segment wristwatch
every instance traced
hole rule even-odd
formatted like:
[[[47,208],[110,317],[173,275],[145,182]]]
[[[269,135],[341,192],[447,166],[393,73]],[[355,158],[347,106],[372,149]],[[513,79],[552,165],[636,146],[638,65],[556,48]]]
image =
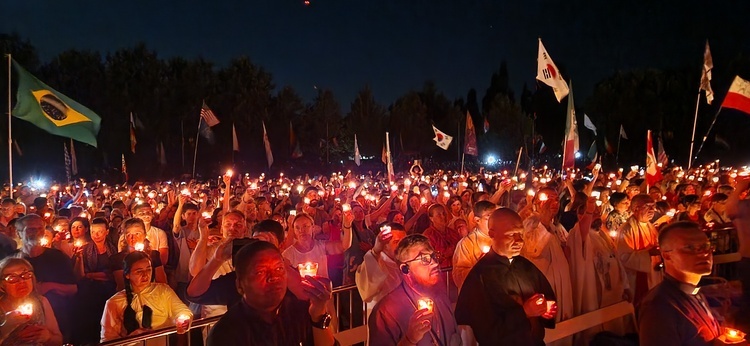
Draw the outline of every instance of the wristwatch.
[[[320,321],[312,321],[312,327],[320,329],[328,329],[330,325],[332,318],[330,314],[326,313],[317,319]]]

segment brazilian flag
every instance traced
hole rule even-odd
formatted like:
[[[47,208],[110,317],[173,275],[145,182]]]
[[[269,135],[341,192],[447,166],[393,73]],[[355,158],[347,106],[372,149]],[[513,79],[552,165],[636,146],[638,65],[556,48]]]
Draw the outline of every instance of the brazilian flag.
[[[17,102],[12,111],[12,115],[29,122],[52,134],[73,139],[97,147],[96,137],[100,128],[101,117],[89,109],[48,86],[33,76],[14,60],[12,61],[19,78],[17,94]]]

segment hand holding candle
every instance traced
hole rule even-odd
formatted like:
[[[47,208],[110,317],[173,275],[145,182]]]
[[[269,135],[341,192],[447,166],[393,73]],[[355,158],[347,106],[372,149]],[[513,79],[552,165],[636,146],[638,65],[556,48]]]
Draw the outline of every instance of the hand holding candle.
[[[190,328],[190,327],[192,320],[192,316],[187,314],[181,314],[175,319],[175,323],[176,329],[177,334],[183,334],[187,332]]]
[[[434,308],[434,303],[432,299],[427,297],[423,297],[417,300],[417,310],[421,310],[426,309],[428,313],[432,313]]]
[[[30,318],[33,313],[33,305],[30,303],[26,303],[21,305],[14,311],[18,313],[18,314],[28,318],[29,316]]]
[[[723,334],[719,337],[719,341],[725,344],[731,345],[732,344],[739,344],[744,342],[746,334],[743,332],[736,329],[730,328],[724,328]]]

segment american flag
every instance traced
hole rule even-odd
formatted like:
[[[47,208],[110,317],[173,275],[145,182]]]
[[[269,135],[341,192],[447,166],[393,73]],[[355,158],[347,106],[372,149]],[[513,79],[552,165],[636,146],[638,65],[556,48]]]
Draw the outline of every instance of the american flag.
[[[209,127],[213,127],[219,123],[219,121],[214,113],[206,104],[204,100],[203,103],[202,108],[200,114],[201,117],[206,123]]]
[[[665,152],[663,145],[663,141],[660,134],[659,134],[658,138],[657,163],[662,164],[663,167],[666,167],[668,164],[668,157]]]

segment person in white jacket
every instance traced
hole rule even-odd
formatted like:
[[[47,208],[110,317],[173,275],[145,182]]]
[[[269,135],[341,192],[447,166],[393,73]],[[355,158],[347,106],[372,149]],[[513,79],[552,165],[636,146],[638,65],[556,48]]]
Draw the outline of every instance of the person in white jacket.
[[[367,305],[368,314],[378,301],[388,294],[402,282],[402,275],[396,257],[395,251],[400,241],[406,237],[406,231],[403,225],[396,223],[389,223],[380,228],[380,231],[376,238],[374,247],[364,255],[364,261],[357,269],[355,277],[355,281],[359,292],[363,300]]]

